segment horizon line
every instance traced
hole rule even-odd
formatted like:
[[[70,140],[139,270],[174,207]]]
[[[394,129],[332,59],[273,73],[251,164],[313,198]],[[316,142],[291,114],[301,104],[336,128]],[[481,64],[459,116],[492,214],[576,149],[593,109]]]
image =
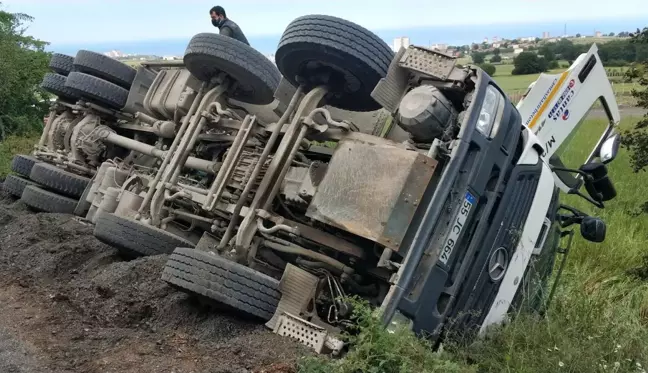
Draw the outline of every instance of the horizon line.
[[[521,21],[517,22],[493,23],[479,23],[463,24],[441,25],[425,25],[406,27],[389,27],[369,30],[375,33],[386,32],[392,32],[400,30],[406,30],[438,29],[445,27],[478,26],[503,26],[501,27],[535,24],[563,24],[571,22],[590,22],[599,20],[608,22],[615,21],[637,19],[641,19],[646,18],[641,16],[626,16],[628,17],[604,18],[579,19],[554,21],[543,20],[529,23]],[[166,41],[180,41],[189,39],[197,34],[192,35],[162,38],[149,38],[114,40],[91,41],[87,40],[83,41],[78,41],[54,42],[48,41],[49,45],[66,46],[72,46],[80,44],[103,44],[118,43],[141,42]],[[248,38],[267,38],[280,37],[284,32],[279,33],[248,34]],[[637,26],[633,26],[628,30],[614,30],[615,33],[623,31],[627,31],[631,32],[636,31]]]

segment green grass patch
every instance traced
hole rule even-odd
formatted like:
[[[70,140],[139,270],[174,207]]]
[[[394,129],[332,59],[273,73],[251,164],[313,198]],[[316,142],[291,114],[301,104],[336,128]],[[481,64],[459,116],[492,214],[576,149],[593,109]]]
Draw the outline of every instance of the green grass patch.
[[[527,315],[518,315],[515,320],[487,338],[466,346],[448,345],[443,353],[434,353],[426,342],[418,340],[405,330],[390,334],[379,329],[377,321],[365,315],[361,320],[362,331],[349,355],[342,360],[312,359],[303,361],[298,371],[307,373],[406,372],[505,372],[534,373],[557,372],[645,372],[644,367],[648,365],[648,280],[638,275],[648,271],[646,239],[648,235],[648,220],[645,215],[637,216],[638,207],[648,200],[648,184],[643,173],[633,173],[630,167],[628,154],[622,149],[618,157],[609,167],[609,172],[618,192],[617,198],[607,203],[605,209],[597,209],[579,197],[562,195],[562,202],[604,219],[607,224],[607,237],[603,244],[590,243],[581,238],[578,226],[574,226],[575,238],[560,285],[546,317],[541,319]],[[571,142],[561,149],[563,160],[570,166],[584,161],[607,123],[602,119],[592,119],[584,122]],[[628,128],[638,119],[628,117],[622,121],[621,128]]]
[[[30,154],[40,137],[40,134],[29,133],[21,136],[8,136],[4,141],[0,141],[0,177],[4,177],[11,172],[11,162],[15,154]]]

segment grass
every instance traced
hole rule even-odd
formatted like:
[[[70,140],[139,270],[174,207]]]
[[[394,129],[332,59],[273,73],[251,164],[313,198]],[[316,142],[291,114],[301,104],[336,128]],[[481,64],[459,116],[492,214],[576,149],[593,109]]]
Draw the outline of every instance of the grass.
[[[20,136],[8,136],[4,141],[0,141],[0,178],[2,178],[11,172],[10,168],[13,156],[17,154],[30,154],[34,146],[38,141],[40,137],[40,134],[32,134],[34,133]]]
[[[601,44],[613,41],[622,40],[626,39],[625,38],[613,37],[605,36],[597,37],[587,36],[589,37],[581,38],[567,38],[575,44],[590,44],[592,43]]]
[[[648,279],[637,274],[646,273],[648,249],[645,244],[648,233],[648,220],[645,215],[637,216],[638,207],[648,200],[648,185],[645,181],[645,174],[631,172],[627,155],[623,150],[608,169],[618,193],[617,198],[607,203],[606,209],[597,209],[578,197],[562,195],[562,201],[602,219],[607,223],[607,240],[601,244],[590,243],[581,238],[578,226],[574,227],[576,235],[557,294],[545,318],[520,315],[511,323],[487,338],[466,346],[449,345],[442,354],[432,352],[426,343],[412,338],[411,334],[403,331],[393,334],[377,331],[374,321],[364,322],[365,328],[357,345],[346,358],[341,360],[305,360],[299,369],[301,373],[410,372],[504,372],[534,373],[557,372],[645,372],[648,361]],[[565,164],[576,164],[584,160],[606,124],[604,120],[592,119],[585,122],[563,153]],[[620,127],[629,128],[637,118],[625,118]]]

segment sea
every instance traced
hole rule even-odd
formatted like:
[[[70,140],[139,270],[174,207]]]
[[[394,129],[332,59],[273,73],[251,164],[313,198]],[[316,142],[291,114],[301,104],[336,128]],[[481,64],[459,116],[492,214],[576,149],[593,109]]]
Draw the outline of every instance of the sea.
[[[581,34],[593,36],[597,30],[605,34],[611,32],[618,33],[624,31],[632,32],[639,28],[648,27],[648,19],[643,18],[633,18],[560,22],[552,22],[517,24],[506,24],[466,25],[375,30],[375,33],[391,46],[395,37],[409,37],[411,44],[421,45],[425,46],[440,43],[451,45],[463,45],[475,42],[480,43],[487,37],[490,42],[494,36],[500,39],[512,39],[520,37],[542,37],[546,32],[552,37]],[[115,50],[128,54],[167,56],[181,56],[184,52],[191,35],[163,40],[136,40],[93,43],[51,44],[47,47],[51,51],[73,55],[80,49],[86,49],[102,53]],[[267,55],[275,52],[281,35],[261,36],[249,35],[248,39],[253,47],[262,53]]]

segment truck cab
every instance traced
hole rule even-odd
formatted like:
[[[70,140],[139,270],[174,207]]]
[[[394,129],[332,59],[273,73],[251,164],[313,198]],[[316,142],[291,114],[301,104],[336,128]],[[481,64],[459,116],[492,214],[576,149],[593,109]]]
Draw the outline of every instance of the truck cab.
[[[466,332],[484,333],[489,327],[505,321],[510,311],[520,306],[525,294],[534,299],[534,307],[539,311],[538,293],[549,293],[547,286],[564,228],[575,222],[581,222],[581,231],[586,239],[596,242],[603,240],[605,235],[604,222],[570,208],[567,215],[561,214],[560,191],[580,195],[600,207],[615,194],[604,165],[612,160],[618,148],[619,137],[613,131],[619,120],[618,108],[595,45],[587,53],[580,56],[568,70],[557,76],[543,74],[531,87],[525,98],[515,107],[491,77],[477,68],[474,95],[463,119],[460,135],[447,151],[448,157],[444,173],[425,202],[426,208],[418,213],[406,236],[406,256],[383,306],[385,322],[409,321],[415,332],[437,339],[449,328]],[[596,100],[600,100],[609,120],[609,124],[579,169],[570,169],[563,165],[556,150],[571,138]],[[528,289],[534,275],[544,289]],[[579,191],[584,185],[590,197]]]

